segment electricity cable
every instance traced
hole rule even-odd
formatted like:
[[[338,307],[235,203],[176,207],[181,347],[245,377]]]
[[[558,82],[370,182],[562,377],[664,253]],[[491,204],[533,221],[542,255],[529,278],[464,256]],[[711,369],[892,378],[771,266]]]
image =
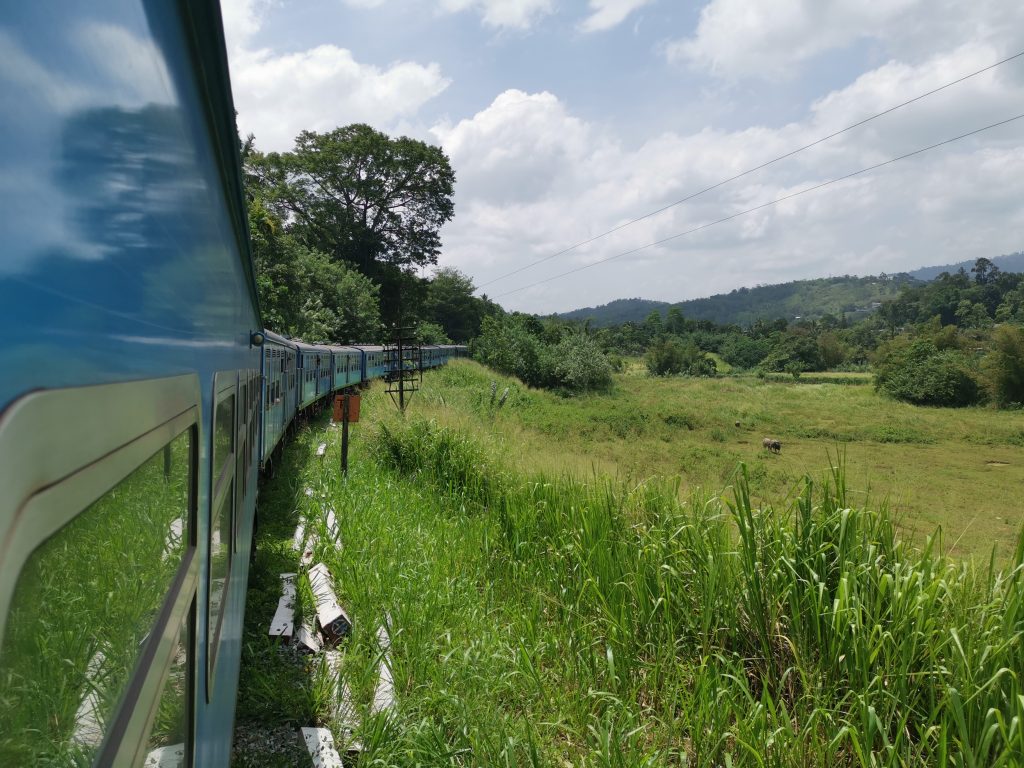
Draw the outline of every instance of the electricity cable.
[[[1004,64],[1024,56],[1024,50],[1013,55],[940,86],[887,109],[770,160],[686,196],[681,199],[554,253],[480,284],[479,289],[510,277],[591,243],[646,219],[650,218],[755,172],[765,168],[886,115]]]
[[[1010,123],[1024,118],[1024,113],[971,131],[913,151],[786,195],[764,203],[701,225],[688,230],[605,258],[495,296],[494,298],[501,298],[611,261],[697,232],[797,197],[878,169],[897,162]]]

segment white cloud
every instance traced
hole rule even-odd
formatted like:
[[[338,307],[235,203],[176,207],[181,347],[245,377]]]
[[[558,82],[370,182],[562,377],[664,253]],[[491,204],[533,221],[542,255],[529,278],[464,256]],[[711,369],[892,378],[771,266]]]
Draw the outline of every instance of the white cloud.
[[[505,280],[486,285],[490,280],[692,193],[991,61],[992,49],[975,44],[913,66],[891,62],[815,102],[804,120],[777,128],[753,127],[740,131],[665,132],[636,146],[626,146],[607,128],[578,118],[554,94],[507,91],[471,118],[433,129],[452,159],[458,180],[456,218],[443,232],[445,247],[442,263],[464,269],[490,297],[678,233],[1010,115],[1009,105],[1024,103],[1024,84],[997,70],[785,161]],[[752,284],[831,274],[888,272],[1018,250],[1024,219],[1024,126],[1018,124],[881,169],[605,264],[498,299],[508,307],[543,312],[564,310],[632,295],[675,301]]]
[[[231,62],[233,86],[240,130],[243,134],[251,131],[256,134],[257,146],[265,150],[287,150],[300,130],[323,131],[354,122],[383,125],[416,112],[422,105],[442,92],[451,81],[442,76],[439,65],[400,62],[383,69],[358,63],[348,50],[329,45],[323,45],[312,49],[290,54],[279,55],[267,49],[252,51],[236,51]]]
[[[503,27],[517,29],[527,29],[540,18],[551,13],[554,9],[554,0],[437,0],[440,10],[451,13],[469,10],[474,10],[480,13],[484,24],[491,27]]]
[[[702,10],[695,35],[669,44],[665,50],[670,60],[688,63],[727,78],[752,76],[771,79],[793,75],[799,65],[828,50],[843,48],[863,39],[881,41],[892,53],[916,57],[971,40],[990,43],[1004,50],[1013,41],[1024,43],[1024,4],[1016,0],[876,0],[867,3],[862,0],[777,0],[768,4],[759,0],[711,0]]]
[[[604,31],[613,28],[622,22],[629,14],[645,5],[649,4],[653,0],[589,0],[589,6],[591,13],[580,25],[581,31],[586,32]]]
[[[244,135],[253,132],[259,149],[282,151],[290,149],[295,138],[301,130],[324,131],[355,122],[385,126],[414,115],[421,106],[444,91],[450,83],[436,63],[423,64],[401,61],[382,68],[358,62],[349,50],[332,45],[322,45],[296,52],[280,53],[268,48],[252,48],[251,41],[262,26],[262,14],[268,4],[264,0],[226,0],[223,5],[234,98],[240,132]]]
[[[258,32],[262,25],[262,16],[269,4],[269,0],[221,0],[221,10],[227,45],[229,52],[243,46]]]

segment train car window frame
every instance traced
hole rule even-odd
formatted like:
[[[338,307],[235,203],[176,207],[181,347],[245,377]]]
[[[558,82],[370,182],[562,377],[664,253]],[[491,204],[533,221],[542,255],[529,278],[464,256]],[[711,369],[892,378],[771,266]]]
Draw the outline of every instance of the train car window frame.
[[[237,370],[216,372],[214,376],[214,392],[212,414],[210,487],[207,528],[207,553],[208,573],[206,601],[206,688],[208,701],[212,700],[212,696],[224,618],[226,613],[233,560],[235,520],[235,487],[237,442],[238,384],[239,375]],[[215,583],[213,569],[214,563],[213,540],[214,524],[224,507],[225,500],[229,506],[227,527],[226,531],[220,526],[220,545],[226,548],[226,564],[217,615],[214,617],[213,602]],[[232,440],[231,451],[223,459],[215,454],[217,439],[217,408],[233,398],[233,410],[231,422]]]
[[[194,602],[199,580],[197,542],[199,459],[202,431],[198,376],[189,374],[174,377],[33,392],[15,401],[0,416],[0,464],[8,470],[6,492],[0,495],[0,538],[9,544],[0,554],[0,642],[5,637],[8,614],[23,569],[39,548],[181,436],[188,435],[186,521],[187,540],[180,561],[107,726],[95,760],[96,764],[139,763],[147,755],[145,746],[166,671],[170,666],[183,608]],[[190,682],[186,691],[186,765],[193,764],[195,691]],[[40,439],[40,435],[59,436],[57,440]],[[194,633],[189,641],[194,654]]]

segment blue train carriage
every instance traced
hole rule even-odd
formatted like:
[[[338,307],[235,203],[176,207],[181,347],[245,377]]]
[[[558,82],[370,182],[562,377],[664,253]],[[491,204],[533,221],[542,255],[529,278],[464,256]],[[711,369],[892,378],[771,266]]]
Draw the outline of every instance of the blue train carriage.
[[[319,388],[321,377],[321,368],[324,348],[300,342],[296,342],[298,357],[299,388],[298,393],[298,410],[303,410],[316,402],[319,396]]]
[[[367,382],[377,378],[382,378],[389,372],[390,366],[387,352],[383,346],[377,345],[356,345],[362,354],[361,369],[361,381]]]
[[[263,398],[260,440],[260,464],[265,466],[293,419],[297,408],[298,349],[295,343],[270,331],[265,331],[262,359]]]
[[[256,480],[260,353],[254,334],[261,326],[252,268],[222,27],[217,3],[102,0],[86,3],[59,1],[5,6],[3,29],[8,65],[39,76],[0,78],[0,101],[6,105],[1,153],[5,177],[21,180],[0,190],[4,251],[0,261],[0,318],[6,334],[0,349],[0,675],[0,765],[228,765],[230,757]]]
[[[427,370],[438,366],[442,364],[441,348],[436,345],[424,345],[420,347],[420,365],[422,370]]]
[[[361,368],[362,354],[357,348],[345,346],[331,346],[331,350],[333,362],[333,390],[337,391],[360,383],[362,374]]]

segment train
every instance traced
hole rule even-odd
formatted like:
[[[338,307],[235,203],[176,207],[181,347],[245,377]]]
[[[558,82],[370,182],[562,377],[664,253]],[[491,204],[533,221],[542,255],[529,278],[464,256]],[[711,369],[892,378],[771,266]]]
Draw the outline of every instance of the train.
[[[260,478],[298,416],[323,407],[333,394],[394,373],[396,356],[381,346],[312,345],[288,339],[263,327],[251,252],[220,6],[205,0],[59,0],[10,5],[0,28],[0,99],[5,117],[1,133],[0,214],[6,239],[0,262],[0,314],[5,332],[0,351],[0,766],[227,766],[230,760],[246,592]],[[466,353],[464,346],[423,347],[418,365],[430,369]]]

